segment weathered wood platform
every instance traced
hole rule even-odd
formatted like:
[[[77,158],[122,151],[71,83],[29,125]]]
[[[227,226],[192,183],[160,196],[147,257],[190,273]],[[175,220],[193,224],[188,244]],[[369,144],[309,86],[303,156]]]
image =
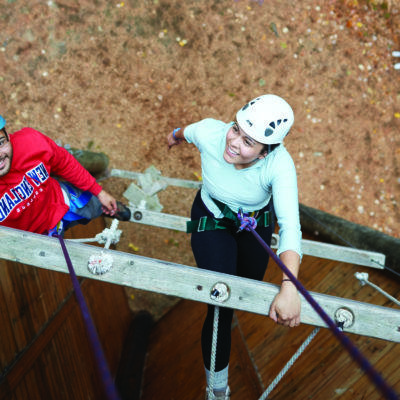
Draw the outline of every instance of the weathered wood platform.
[[[294,329],[287,329],[276,325],[264,315],[277,289],[282,273],[272,262],[263,283],[240,279],[222,274],[209,273],[187,266],[111,251],[115,264],[110,272],[101,276],[91,275],[87,269],[87,261],[95,248],[69,241],[67,245],[78,276],[83,277],[82,286],[104,345],[111,371],[115,375],[123,340],[131,318],[122,286],[109,285],[114,283],[214,304],[210,297],[210,288],[222,279],[230,287],[231,295],[223,305],[238,309],[232,329],[233,343],[230,373],[231,399],[257,399],[313,329],[310,325],[325,326],[303,300],[302,325]],[[52,398],[69,399],[102,398],[103,394],[97,378],[82,323],[77,322],[79,314],[68,276],[57,272],[68,272],[56,240],[2,228],[0,245],[2,257],[34,266],[53,269],[48,271],[15,264],[0,269],[0,298],[2,335],[5,339],[0,348],[1,375],[0,380],[0,399]],[[321,253],[313,243],[305,241],[308,256],[304,256],[300,278],[308,290],[316,292],[313,296],[331,316],[338,307],[349,306],[355,313],[355,324],[346,331],[354,343],[395,390],[400,391],[400,377],[398,372],[400,364],[400,311],[387,299],[370,287],[362,287],[354,277],[355,272],[368,272],[371,280],[395,297],[399,298],[400,284],[389,277],[386,270],[373,270],[345,263],[353,260],[373,268],[381,264],[375,257],[383,256],[373,252],[366,254],[351,250],[339,251],[338,261],[316,258],[338,253],[338,247],[324,246]],[[173,399],[180,400],[204,399],[205,382],[199,339],[206,305],[189,300],[183,300],[157,323],[151,334],[141,400]],[[269,397],[275,399],[381,399],[381,395],[327,329],[323,329]],[[136,222],[147,223],[151,213],[141,212],[141,219],[133,218]],[[19,242],[29,237],[30,249],[20,250]],[[172,217],[158,214],[165,221],[168,228]],[[181,217],[172,216],[180,227],[185,221]],[[85,227],[83,237],[91,236]],[[130,376],[124,379],[129,385]],[[169,178],[168,184],[176,183]]]
[[[188,266],[111,250],[107,250],[71,241],[66,241],[66,246],[70,255],[77,276],[85,277],[131,287],[232,308],[262,314],[272,301],[278,290],[277,285],[204,270]],[[346,331],[400,342],[400,332],[397,328],[400,323],[400,315],[392,309],[318,293],[311,293],[334,321],[338,309],[348,308],[354,316],[354,322],[346,328]],[[57,239],[4,227],[0,227],[0,253],[3,258],[42,268],[68,273],[66,263]],[[88,261],[92,255],[101,256],[102,252],[113,258],[113,266],[106,274],[94,275],[88,270]],[[323,327],[327,325],[311,306],[302,298],[301,322]],[[230,294],[222,303],[210,296],[216,283],[224,283]],[[371,324],[372,313],[379,315],[379,319]],[[20,248],[23,241],[27,243],[25,251],[21,253]]]
[[[102,399],[104,395],[101,383],[96,373],[96,364],[91,352],[81,314],[73,292],[70,277],[66,274],[33,267],[0,259],[0,399],[5,400],[50,399],[70,400],[85,399]],[[115,376],[117,371],[126,335],[132,319],[123,287],[88,279],[81,279],[81,287],[96,327],[111,373]],[[105,222],[101,219],[97,219],[88,226],[74,228],[68,233],[68,237],[80,237],[84,235],[97,233],[103,229]],[[24,242],[20,242],[20,253],[25,251]]]
[[[179,400],[204,400],[205,381],[200,344],[200,332],[205,313],[205,305],[185,300],[180,303],[155,325],[151,335],[144,377],[142,400],[174,399]],[[291,329],[279,326],[265,316],[236,311],[237,319],[232,328],[232,354],[230,368],[230,386],[232,390],[232,400],[250,400],[257,399],[311,332],[313,327],[304,325]],[[276,400],[285,399],[305,400],[309,399],[374,400],[383,399],[381,395],[331,333],[323,328],[269,397]],[[353,276],[355,272],[367,270],[347,264],[313,258],[305,256],[302,265],[300,279],[309,290],[355,299],[398,309],[386,297],[369,287],[362,287]],[[348,333],[350,339],[392,388],[400,393],[400,345],[387,341]],[[372,281],[398,299],[400,293],[400,283],[392,279],[384,271],[368,270]],[[281,273],[276,266],[270,264],[265,279],[274,282],[280,281]]]

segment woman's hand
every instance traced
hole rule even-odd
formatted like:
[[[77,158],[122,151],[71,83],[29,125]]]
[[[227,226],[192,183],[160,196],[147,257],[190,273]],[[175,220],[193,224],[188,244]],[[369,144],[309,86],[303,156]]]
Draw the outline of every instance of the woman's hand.
[[[269,317],[279,324],[289,327],[294,327],[300,325],[300,318],[301,304],[300,297],[298,293],[296,288],[292,282],[288,281],[283,281],[280,292],[276,296],[273,301],[271,305],[269,313]]]
[[[170,149],[172,147],[181,143],[181,141],[184,139],[183,134],[183,130],[180,128],[178,128],[168,134],[167,139],[168,148]]]

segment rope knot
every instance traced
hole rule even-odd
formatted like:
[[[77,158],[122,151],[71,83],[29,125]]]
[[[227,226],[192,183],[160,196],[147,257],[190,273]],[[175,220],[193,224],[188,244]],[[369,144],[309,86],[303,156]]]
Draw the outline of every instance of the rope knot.
[[[251,229],[255,230],[257,226],[257,222],[255,218],[254,217],[250,217],[247,213],[243,213],[243,210],[240,208],[238,212],[237,217],[240,223],[240,227],[239,227],[238,231],[243,231],[243,229],[250,231]]]

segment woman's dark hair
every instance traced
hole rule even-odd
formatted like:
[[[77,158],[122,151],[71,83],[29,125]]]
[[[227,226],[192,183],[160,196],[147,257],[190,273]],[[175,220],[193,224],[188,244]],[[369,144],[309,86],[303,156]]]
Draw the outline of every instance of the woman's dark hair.
[[[264,146],[261,152],[261,153],[265,153],[269,154],[270,153],[281,144],[279,143],[275,144],[264,144]]]

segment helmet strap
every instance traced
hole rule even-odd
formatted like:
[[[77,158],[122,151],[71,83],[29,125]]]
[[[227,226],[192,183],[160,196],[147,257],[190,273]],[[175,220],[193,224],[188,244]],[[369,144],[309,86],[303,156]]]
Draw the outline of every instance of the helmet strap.
[[[8,134],[5,128],[4,127],[1,129],[5,135],[6,138],[9,142],[10,139]]]

